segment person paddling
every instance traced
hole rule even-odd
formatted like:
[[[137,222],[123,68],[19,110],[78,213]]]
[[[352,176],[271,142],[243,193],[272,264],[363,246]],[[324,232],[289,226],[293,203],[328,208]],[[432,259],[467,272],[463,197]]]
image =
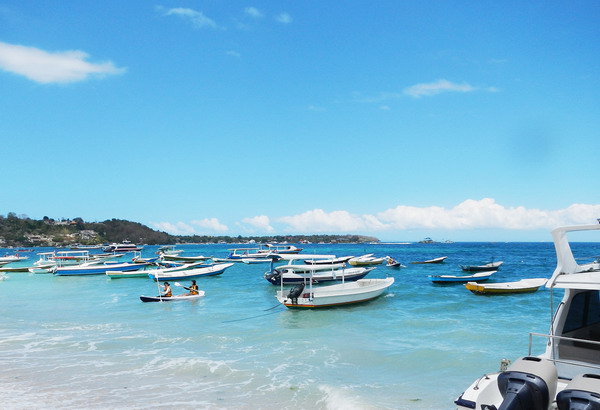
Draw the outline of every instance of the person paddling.
[[[189,295],[197,295],[199,294],[198,289],[198,285],[196,284],[196,280],[192,280],[191,283],[190,287],[184,287],[184,289],[189,290],[188,296]]]
[[[169,282],[164,282],[163,292],[165,292],[160,296],[165,297],[172,297],[172,291]]]

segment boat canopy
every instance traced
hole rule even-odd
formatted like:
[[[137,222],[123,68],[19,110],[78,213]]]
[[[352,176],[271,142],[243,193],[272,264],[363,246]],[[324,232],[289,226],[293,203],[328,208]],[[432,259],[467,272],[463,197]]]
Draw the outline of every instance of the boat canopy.
[[[595,225],[570,226],[558,228],[552,231],[557,258],[557,266],[551,278],[546,285],[547,288],[571,288],[593,290],[600,290],[600,264],[598,261],[581,265],[576,262],[567,237],[567,233],[571,232],[584,231],[600,230],[600,224],[593,224]]]

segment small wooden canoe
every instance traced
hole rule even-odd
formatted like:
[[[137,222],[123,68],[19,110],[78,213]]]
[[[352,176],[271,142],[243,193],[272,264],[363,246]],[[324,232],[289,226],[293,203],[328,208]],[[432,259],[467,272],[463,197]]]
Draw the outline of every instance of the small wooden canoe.
[[[2,267],[0,268],[0,272],[29,272],[29,266],[22,266],[18,267]]]
[[[464,271],[469,271],[474,272],[498,270],[503,263],[503,261],[499,261],[497,262],[493,262],[482,265],[461,265],[461,269]]]
[[[442,256],[444,257],[440,257],[424,261],[416,261],[410,263],[412,264],[435,264],[444,262],[444,260],[448,257],[446,256]]]
[[[190,295],[186,294],[173,296],[169,297],[155,296],[140,296],[140,300],[143,302],[161,302],[174,301],[191,300],[198,299],[205,296],[205,291],[199,291],[198,295]]]
[[[480,272],[470,275],[430,275],[429,277],[433,283],[463,283],[467,282],[480,280],[481,281],[486,280],[490,278],[492,274],[496,273],[496,271],[487,271],[485,272]]]
[[[548,281],[543,278],[532,278],[530,279],[524,279],[514,282],[492,283],[482,284],[475,282],[469,282],[465,284],[465,288],[476,294],[502,294],[525,293],[531,293],[536,291]]]

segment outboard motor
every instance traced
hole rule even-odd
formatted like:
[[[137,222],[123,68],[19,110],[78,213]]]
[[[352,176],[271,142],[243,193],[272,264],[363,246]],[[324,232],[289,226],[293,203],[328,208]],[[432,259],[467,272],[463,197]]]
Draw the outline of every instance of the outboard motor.
[[[570,382],[564,390],[558,393],[556,399],[559,410],[600,410],[600,375],[594,374],[583,374],[576,377]]]
[[[499,374],[497,381],[498,387],[503,399],[498,410],[515,410],[548,409],[549,405],[554,398],[556,392],[557,378],[557,371],[552,362],[535,357],[523,357],[510,366],[506,371]]]
[[[265,273],[264,277],[270,282],[273,284],[278,285],[281,283],[281,273],[278,269],[273,269],[270,273]]]
[[[291,289],[286,297],[291,300],[292,304],[297,304],[298,300],[298,298],[302,293],[305,287],[305,283],[300,283]]]

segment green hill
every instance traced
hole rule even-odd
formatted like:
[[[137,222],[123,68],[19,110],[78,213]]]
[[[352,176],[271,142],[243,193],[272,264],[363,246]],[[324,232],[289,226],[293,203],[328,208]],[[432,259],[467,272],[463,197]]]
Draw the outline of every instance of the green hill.
[[[117,219],[113,219],[100,222],[86,222],[79,218],[57,220],[45,217],[41,220],[35,220],[23,215],[18,216],[13,212],[9,212],[7,216],[0,215],[0,247],[53,246],[65,246],[75,244],[91,245],[116,242],[127,240],[135,243],[152,245],[161,244],[194,243],[245,243],[252,241],[257,243],[284,242],[299,243],[303,242],[350,243],[378,242],[378,238],[358,235],[294,235],[258,236],[242,237],[197,235],[179,236],[173,235],[152,229],[140,223]]]

